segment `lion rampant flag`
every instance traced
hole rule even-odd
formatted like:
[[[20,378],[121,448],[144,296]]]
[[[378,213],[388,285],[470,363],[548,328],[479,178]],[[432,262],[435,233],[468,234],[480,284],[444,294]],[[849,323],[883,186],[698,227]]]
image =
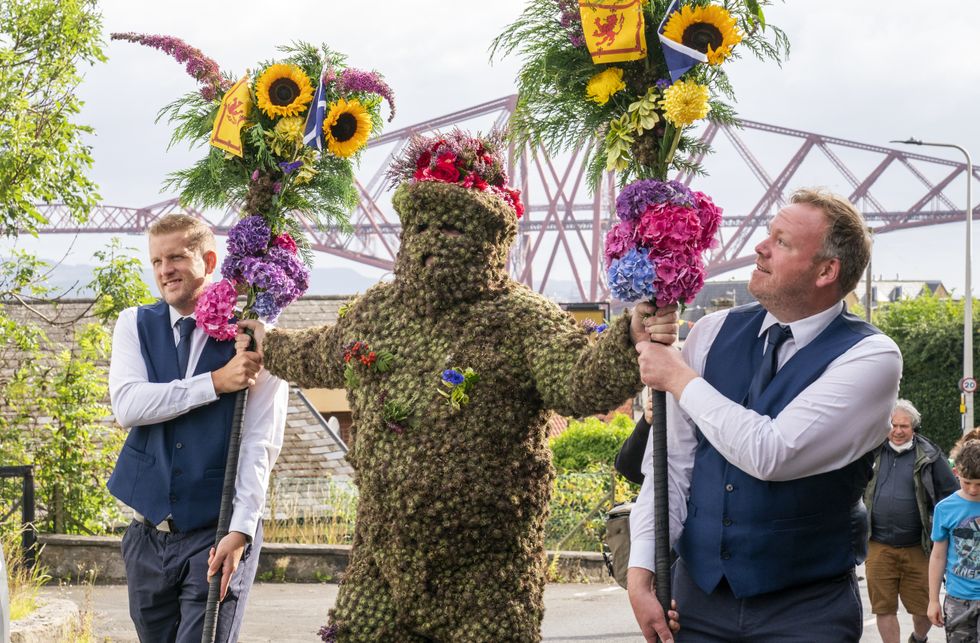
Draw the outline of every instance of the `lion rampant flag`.
[[[578,0],[583,29],[588,48],[595,64],[631,61],[645,58],[647,54],[643,9],[644,0]]]
[[[244,76],[226,93],[221,102],[218,114],[215,120],[210,141],[210,145],[242,158],[241,129],[252,106],[248,83],[248,77]]]

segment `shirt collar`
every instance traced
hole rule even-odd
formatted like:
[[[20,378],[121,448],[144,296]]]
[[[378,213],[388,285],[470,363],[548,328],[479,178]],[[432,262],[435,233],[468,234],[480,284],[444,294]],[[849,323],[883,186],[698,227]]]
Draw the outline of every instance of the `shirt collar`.
[[[174,328],[179,320],[186,317],[194,318],[196,321],[195,313],[191,313],[190,315],[183,315],[176,310],[173,306],[168,306],[169,310],[170,320],[172,329]]]
[[[787,324],[792,330],[792,338],[798,351],[804,347],[818,336],[843,310],[844,302],[840,301],[829,308],[813,315]],[[760,337],[767,332],[771,326],[780,322],[772,313],[767,311],[759,332]]]

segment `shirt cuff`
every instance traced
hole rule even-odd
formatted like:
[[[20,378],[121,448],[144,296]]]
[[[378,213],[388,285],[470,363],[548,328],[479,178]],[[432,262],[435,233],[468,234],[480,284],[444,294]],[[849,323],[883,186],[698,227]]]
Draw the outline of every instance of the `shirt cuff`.
[[[251,542],[257,529],[258,522],[261,518],[261,513],[257,514],[239,515],[247,512],[236,510],[233,513],[229,527],[229,531],[235,531],[240,532],[246,535],[249,542]]]
[[[642,540],[632,540],[630,547],[630,554],[628,567],[637,567],[646,569],[655,573],[655,541],[651,539],[644,539]]]
[[[187,391],[188,397],[191,402],[191,409],[212,402],[219,398],[215,391],[211,374],[209,371],[195,376],[187,380]]]

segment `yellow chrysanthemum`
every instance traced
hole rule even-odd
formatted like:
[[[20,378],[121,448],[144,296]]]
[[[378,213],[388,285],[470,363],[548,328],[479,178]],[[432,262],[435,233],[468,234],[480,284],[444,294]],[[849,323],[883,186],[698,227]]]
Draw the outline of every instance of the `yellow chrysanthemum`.
[[[665,119],[677,127],[683,127],[705,117],[709,111],[709,95],[708,88],[693,81],[687,81],[679,80],[665,90],[662,103]]]
[[[664,37],[706,54],[709,64],[719,65],[731,55],[732,48],[742,40],[742,35],[736,25],[736,20],[724,7],[714,5],[693,7],[684,4],[680,10],[673,13],[664,28]]]
[[[323,127],[329,151],[339,157],[346,158],[352,156],[366,144],[372,128],[371,116],[365,107],[356,99],[350,100],[341,99],[330,105],[330,109],[324,121]]]
[[[255,89],[258,107],[270,118],[299,116],[312,100],[313,92],[311,81],[303,70],[299,66],[288,64],[274,64],[267,68],[258,78]]]
[[[611,67],[595,75],[587,82],[586,93],[589,99],[594,101],[601,105],[607,104],[611,96],[625,88],[625,84],[623,81],[623,69],[616,67]]]

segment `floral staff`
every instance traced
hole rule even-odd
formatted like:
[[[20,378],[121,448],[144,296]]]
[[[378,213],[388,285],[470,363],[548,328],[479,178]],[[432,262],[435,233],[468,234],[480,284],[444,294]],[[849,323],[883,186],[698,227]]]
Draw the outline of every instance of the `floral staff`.
[[[394,117],[393,92],[378,74],[345,67],[342,54],[300,42],[280,48],[286,58],[260,63],[254,81],[247,72],[239,81],[221,73],[215,62],[181,40],[168,36],[116,33],[111,37],[153,47],[172,55],[202,87],[176,100],[159,112],[175,127],[170,144],[185,140],[193,144],[210,143],[207,154],[191,167],[172,174],[166,185],[179,190],[181,204],[223,208],[239,203],[242,217],[227,235],[228,253],[222,267],[223,279],[211,285],[199,298],[195,313],[197,326],[219,341],[233,340],[237,332],[234,318],[273,320],[308,289],[311,253],[299,213],[312,224],[349,226],[347,214],[358,201],[353,179],[353,164],[371,134],[381,130],[380,105],[386,100]],[[226,534],[230,523],[241,428],[248,390],[239,392],[230,436],[216,543]],[[204,641],[214,640],[220,575],[211,578],[204,628]],[[240,296],[246,299],[241,309],[235,309]]]
[[[779,60],[789,49],[784,32],[766,23],[763,12],[766,0],[725,0],[724,4],[692,3],[682,5],[676,0],[600,4],[575,0],[531,1],[521,16],[494,41],[494,52],[520,52],[525,58],[518,80],[518,102],[512,123],[513,136],[522,149],[528,144],[542,145],[552,152],[582,147],[582,141],[596,141],[587,150],[588,177],[595,190],[604,172],[617,171],[620,186],[625,186],[616,203],[620,221],[607,233],[605,255],[611,294],[624,301],[652,300],[659,306],[690,302],[704,284],[703,252],[710,248],[722,214],[708,197],[666,177],[671,170],[701,175],[700,160],[711,148],[691,135],[694,124],[706,117],[717,123],[736,123],[733,110],[720,99],[734,97],[722,64],[737,55],[736,45],[748,48],[759,57]],[[653,436],[657,558],[657,593],[665,613],[670,605],[669,540],[667,520],[665,398],[663,392],[654,392]],[[662,46],[647,48],[646,42],[660,42]],[[623,25],[618,31],[605,27]]]

